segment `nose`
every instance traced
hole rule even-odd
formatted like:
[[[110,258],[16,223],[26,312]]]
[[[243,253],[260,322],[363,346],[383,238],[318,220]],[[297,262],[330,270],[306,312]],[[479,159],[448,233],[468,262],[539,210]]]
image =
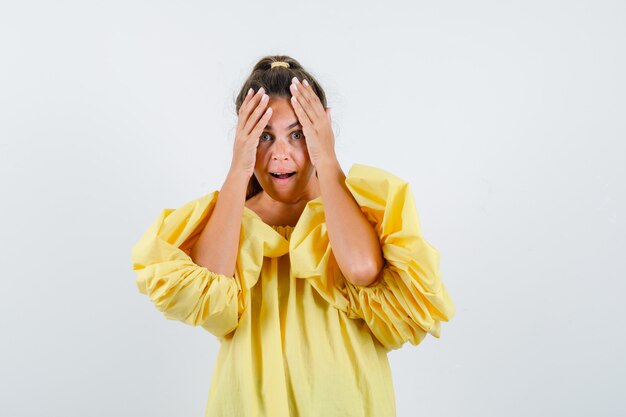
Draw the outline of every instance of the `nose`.
[[[287,145],[282,141],[280,140],[276,140],[273,147],[272,148],[272,159],[275,160],[282,160],[287,159],[288,155]]]

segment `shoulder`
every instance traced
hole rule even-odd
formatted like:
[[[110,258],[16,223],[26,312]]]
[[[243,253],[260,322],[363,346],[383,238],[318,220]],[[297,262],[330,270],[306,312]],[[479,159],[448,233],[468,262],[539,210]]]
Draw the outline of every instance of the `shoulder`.
[[[370,165],[359,163],[353,163],[350,168],[346,176],[348,178],[365,178],[378,179],[382,178],[403,181],[399,176],[386,169]]]
[[[350,168],[346,176],[345,183],[352,192],[362,188],[368,189],[372,187],[381,191],[385,189],[402,187],[408,184],[406,180],[386,169],[365,164],[358,163],[354,163]]]
[[[253,196],[246,200],[244,206],[256,212],[258,212],[260,208],[259,203],[258,205],[260,193],[257,193],[257,194]]]

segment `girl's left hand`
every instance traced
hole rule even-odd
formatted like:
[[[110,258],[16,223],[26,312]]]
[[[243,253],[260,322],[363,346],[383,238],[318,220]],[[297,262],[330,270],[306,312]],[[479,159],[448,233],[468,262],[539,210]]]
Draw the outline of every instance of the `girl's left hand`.
[[[331,124],[330,109],[324,109],[320,100],[306,79],[301,83],[295,76],[290,87],[292,95],[291,102],[299,121],[302,126],[311,163],[318,169],[320,164],[337,160],[334,147],[335,143],[335,139]]]

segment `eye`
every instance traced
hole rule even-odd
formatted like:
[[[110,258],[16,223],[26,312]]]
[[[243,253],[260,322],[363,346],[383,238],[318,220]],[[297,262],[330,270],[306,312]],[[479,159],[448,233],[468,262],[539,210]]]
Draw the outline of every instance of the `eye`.
[[[294,132],[293,132],[292,136],[295,135],[296,135],[296,139],[300,139],[304,137],[302,131],[296,131]]]
[[[270,139],[271,137],[272,136],[267,133],[263,133],[259,138],[260,141],[265,141],[262,139],[266,136],[268,136]]]

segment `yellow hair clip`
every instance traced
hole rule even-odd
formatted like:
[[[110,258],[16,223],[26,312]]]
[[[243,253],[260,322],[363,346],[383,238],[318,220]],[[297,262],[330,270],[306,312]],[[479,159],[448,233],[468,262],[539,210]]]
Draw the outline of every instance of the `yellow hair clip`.
[[[271,68],[277,67],[280,66],[288,68],[290,67],[289,63],[281,61],[276,61],[271,63]]]

